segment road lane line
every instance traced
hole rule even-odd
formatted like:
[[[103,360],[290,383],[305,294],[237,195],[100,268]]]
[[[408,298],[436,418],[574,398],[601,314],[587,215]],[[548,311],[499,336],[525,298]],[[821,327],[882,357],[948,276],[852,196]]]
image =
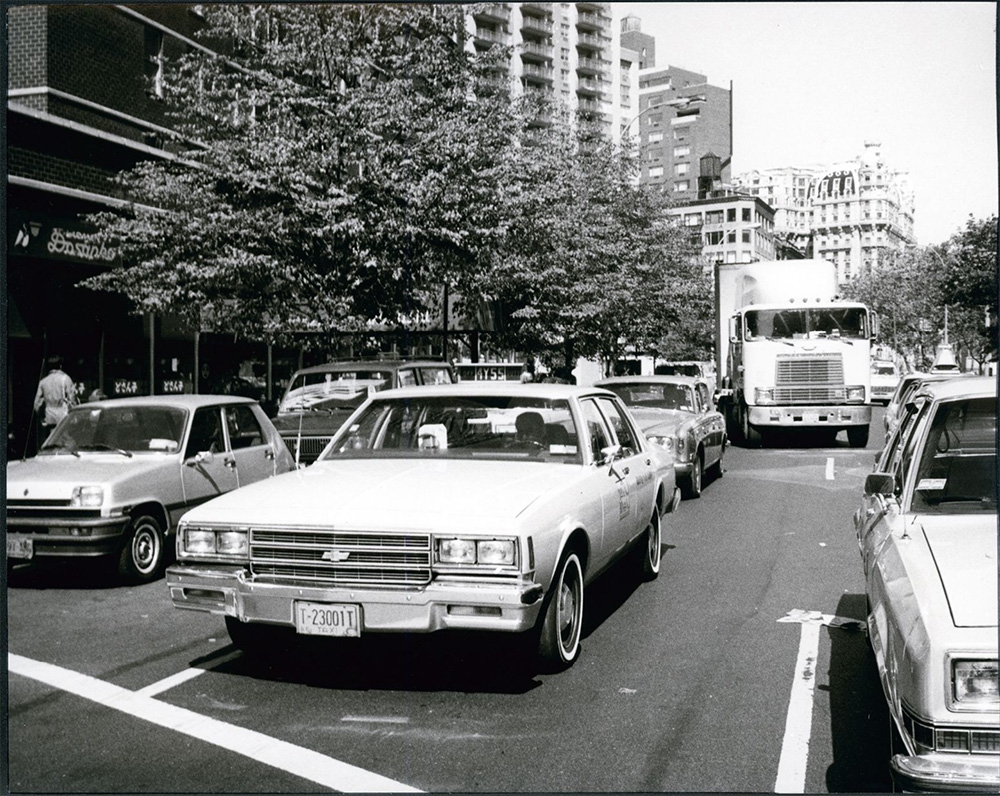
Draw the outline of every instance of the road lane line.
[[[291,774],[341,792],[421,792],[415,788],[310,750],[165,703],[150,697],[74,671],[9,653],[8,658],[8,671],[48,684],[53,687],[141,719],[229,750]]]
[[[134,693],[139,696],[152,697],[190,680],[204,673],[205,669],[191,668],[184,670],[138,690]]]
[[[795,670],[774,791],[778,793],[804,793],[810,741],[817,660],[819,648],[820,629],[823,625],[861,631],[864,625],[860,621],[818,612],[795,609],[776,621],[780,623],[798,623],[802,626]]]
[[[834,457],[828,457],[826,464],[826,475],[825,473],[826,480],[834,480]]]

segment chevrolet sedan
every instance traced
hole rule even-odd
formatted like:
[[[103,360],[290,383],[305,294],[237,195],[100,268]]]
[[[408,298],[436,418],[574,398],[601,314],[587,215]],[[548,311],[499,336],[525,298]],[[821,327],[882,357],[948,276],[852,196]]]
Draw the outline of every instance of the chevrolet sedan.
[[[686,498],[700,498],[706,472],[720,478],[723,473],[723,459],[728,443],[724,416],[711,405],[704,380],[687,376],[654,375],[614,377],[599,381],[596,385],[613,391],[624,401],[647,437],[673,455],[677,477]]]
[[[555,670],[571,665],[579,656],[586,584],[630,552],[637,576],[655,579],[661,567],[661,519],[678,504],[673,465],[660,449],[647,442],[623,403],[610,391],[564,385],[491,382],[402,388],[373,394],[348,420],[313,465],[206,503],[184,516],[177,539],[177,564],[167,569],[167,584],[175,607],[223,615],[232,641],[248,653],[267,649],[284,634],[351,637],[377,633],[425,633],[453,629],[493,631],[518,640]]]
[[[193,506],[241,486],[292,470],[295,464],[280,436],[256,402],[238,397],[185,395],[164,395],[89,402],[71,409],[32,458],[7,463],[6,546],[8,565],[44,558],[111,557],[121,578],[129,582],[147,582],[160,576],[165,562],[165,548],[182,514]]]
[[[872,474],[868,475],[861,505],[854,518],[866,581],[869,637],[899,746],[890,760],[895,783],[905,791],[1000,792],[1000,703],[998,699],[997,580],[996,383],[992,378],[967,378],[924,384],[901,409],[900,421]]]

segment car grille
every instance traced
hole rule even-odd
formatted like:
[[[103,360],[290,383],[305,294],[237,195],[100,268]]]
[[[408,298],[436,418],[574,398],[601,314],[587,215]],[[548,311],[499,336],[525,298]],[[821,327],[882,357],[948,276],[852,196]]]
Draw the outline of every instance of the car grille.
[[[311,585],[365,585],[414,586],[428,584],[431,579],[431,542],[429,534],[338,531],[309,528],[252,528],[250,532],[251,573],[256,581],[287,582]]]
[[[906,732],[921,746],[933,751],[975,754],[1000,754],[1000,730],[975,728],[935,728],[913,717],[904,709],[903,719]]]
[[[320,436],[301,437],[301,441],[297,435],[283,437],[294,458],[296,454],[296,448],[301,442],[301,447],[298,454],[298,458],[300,462],[310,462],[315,461],[329,442],[332,437],[330,435]]]
[[[838,354],[790,356],[777,357],[775,365],[775,383],[774,398],[777,403],[830,404],[843,403],[846,399],[842,356]]]

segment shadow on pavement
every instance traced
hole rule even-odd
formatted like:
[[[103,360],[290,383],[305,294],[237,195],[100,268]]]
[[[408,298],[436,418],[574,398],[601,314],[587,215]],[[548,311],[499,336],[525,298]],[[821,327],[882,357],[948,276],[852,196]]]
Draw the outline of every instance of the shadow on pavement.
[[[889,715],[866,632],[847,632],[844,628],[828,627],[827,631],[830,641],[829,690],[833,759],[826,776],[827,791],[831,793],[856,793],[893,792],[890,769]],[[837,616],[864,621],[866,612],[866,598],[864,594],[844,594],[840,600],[836,612]]]

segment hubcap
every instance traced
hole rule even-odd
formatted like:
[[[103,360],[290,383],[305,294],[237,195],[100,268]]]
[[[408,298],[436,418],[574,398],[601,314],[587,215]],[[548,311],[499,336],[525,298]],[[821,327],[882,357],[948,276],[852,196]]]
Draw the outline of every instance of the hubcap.
[[[153,565],[156,559],[157,541],[150,530],[146,528],[142,528],[137,531],[133,541],[133,559],[137,567],[140,571],[147,572]]]

